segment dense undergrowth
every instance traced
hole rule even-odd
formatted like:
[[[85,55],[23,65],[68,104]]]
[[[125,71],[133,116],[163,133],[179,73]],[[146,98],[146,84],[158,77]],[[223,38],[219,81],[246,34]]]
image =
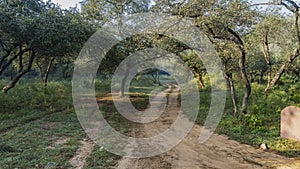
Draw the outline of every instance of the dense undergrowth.
[[[280,84],[267,93],[264,93],[265,85],[254,83],[252,83],[252,93],[251,95],[247,114],[239,113],[238,115],[234,115],[229,91],[228,90],[226,105],[222,119],[217,129],[218,133],[227,135],[232,139],[257,147],[262,143],[268,144],[270,149],[275,151],[280,154],[290,157],[296,157],[300,155],[300,143],[296,141],[280,138],[280,111],[286,107],[291,105],[300,107],[300,82],[294,82],[286,78],[283,78]],[[210,86],[200,90],[200,96],[201,100],[200,109],[197,120],[197,124],[203,125],[205,121],[207,113],[209,109],[210,101]],[[238,100],[241,101],[244,93],[243,87],[242,85],[237,87],[237,96]],[[241,102],[238,103],[241,105]]]

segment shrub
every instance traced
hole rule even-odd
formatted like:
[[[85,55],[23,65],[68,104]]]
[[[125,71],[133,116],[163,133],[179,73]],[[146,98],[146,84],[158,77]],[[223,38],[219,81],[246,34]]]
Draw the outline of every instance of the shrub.
[[[0,113],[17,111],[23,109],[36,109],[49,110],[53,111],[63,109],[72,105],[71,86],[70,84],[66,83],[54,82],[50,82],[46,88],[42,83],[30,83],[18,85],[13,89],[5,94],[0,92],[0,108],[1,112]]]

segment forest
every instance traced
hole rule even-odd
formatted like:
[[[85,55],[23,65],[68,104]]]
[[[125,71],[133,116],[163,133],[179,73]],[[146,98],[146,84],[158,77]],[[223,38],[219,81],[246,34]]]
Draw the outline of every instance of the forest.
[[[80,124],[73,105],[72,88],[73,73],[76,69],[76,60],[82,53],[84,46],[93,35],[110,23],[122,24],[122,19],[144,13],[161,14],[191,21],[192,25],[205,36],[212,46],[221,62],[220,68],[226,85],[226,101],[221,120],[215,132],[219,135],[225,135],[230,140],[234,140],[243,145],[247,144],[256,150],[262,144],[267,144],[268,151],[282,157],[283,164],[292,159],[299,165],[300,143],[296,140],[280,138],[280,111],[288,106],[300,106],[300,3],[296,0],[270,0],[260,1],[236,0],[82,0],[78,6],[65,9],[49,0],[0,0],[0,87],[2,91],[0,95],[0,168],[122,168],[120,161],[125,158],[105,150],[91,141]],[[208,115],[212,98],[212,78],[199,54],[184,43],[169,36],[157,33],[135,34],[123,40],[107,51],[90,85],[95,91],[95,96],[100,110],[104,112],[104,118],[119,131],[128,135],[137,135],[132,133],[140,127],[138,124],[130,122],[119,113],[112,100],[111,87],[115,71],[124,60],[135,52],[151,48],[158,48],[178,56],[193,74],[193,78],[197,83],[200,97],[199,112],[195,122],[199,126],[203,126]],[[162,69],[149,68],[139,72],[133,79],[127,92],[125,82],[128,74],[121,80],[119,97],[129,97],[133,105],[139,110],[145,110],[149,106],[150,96],[155,89],[167,90],[168,102],[177,90],[176,77]],[[159,165],[151,168],[176,168],[175,163],[167,160],[170,155],[158,158],[150,157],[148,162]],[[245,159],[246,153],[242,153],[238,156],[250,166],[272,167],[277,162],[257,162],[261,159]],[[75,158],[83,145],[90,145],[91,150],[79,160]],[[158,58],[171,63],[166,54]],[[179,91],[177,101],[182,102]],[[186,113],[187,118],[194,116]],[[126,165],[139,163],[135,161]],[[211,168],[219,168],[211,164]],[[225,157],[230,156],[228,151]],[[186,168],[195,168],[193,165]]]

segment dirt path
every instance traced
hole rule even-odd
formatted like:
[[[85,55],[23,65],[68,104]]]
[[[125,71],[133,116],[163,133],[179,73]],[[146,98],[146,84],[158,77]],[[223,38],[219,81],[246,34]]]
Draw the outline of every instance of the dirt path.
[[[300,169],[300,161],[295,159],[291,159],[277,155],[271,152],[267,152],[259,149],[256,149],[248,145],[241,144],[233,140],[229,140],[226,136],[214,134],[210,139],[203,144],[199,144],[198,138],[200,131],[204,129],[198,125],[194,125],[194,126],[186,138],[179,144],[168,152],[160,155],[148,158],[139,159],[125,158],[125,157],[120,160],[117,167],[119,169],[166,169],[170,168],[179,169],[245,169],[267,168],[290,169]],[[177,100],[178,90],[174,90],[169,96],[168,104],[165,112],[159,119],[146,125],[135,125],[132,131],[132,136],[137,137],[150,137],[158,134],[170,127],[170,126],[177,117],[179,108],[177,106]]]
[[[95,145],[95,143],[91,140],[89,138],[85,138],[85,139],[81,141],[81,145],[77,151],[76,150],[75,156],[71,159],[70,160],[70,164],[73,166],[69,169],[81,169],[85,166],[86,162],[86,160],[90,155],[91,154],[93,149]]]

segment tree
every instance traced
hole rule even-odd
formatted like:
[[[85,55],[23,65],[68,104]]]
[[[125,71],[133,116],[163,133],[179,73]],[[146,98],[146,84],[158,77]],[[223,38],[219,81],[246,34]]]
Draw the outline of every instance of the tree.
[[[288,54],[287,60],[280,68],[276,73],[271,82],[269,88],[266,88],[266,92],[267,91],[276,84],[284,72],[293,62],[300,54],[300,36],[299,17],[299,11],[300,7],[293,1],[287,0],[287,3],[281,2],[282,3],[280,4],[284,6],[293,13],[294,17],[293,25],[294,29],[293,33],[295,37],[295,41],[296,45],[293,50],[290,54]],[[287,4],[288,3],[290,4]]]
[[[13,88],[22,76],[31,71],[34,61],[38,58],[45,58],[37,61],[47,61],[49,62],[47,70],[44,77],[45,84],[47,84],[47,78],[54,59],[58,60],[58,58],[69,56],[79,51],[82,45],[94,31],[88,23],[84,24],[84,20],[80,16],[75,10],[71,11],[63,10],[49,1],[47,2],[32,0],[25,0],[7,1],[0,1],[0,35],[0,75],[12,64],[16,63],[18,71],[12,79],[11,83],[3,88],[3,92],[6,92]]]
[[[151,2],[150,0],[83,0],[81,3],[82,9],[82,13],[86,19],[93,23],[98,27],[107,22],[113,20],[117,20],[122,17],[122,16],[136,13],[140,13],[149,11],[149,6]]]
[[[291,39],[292,38],[291,42],[292,42],[289,46],[289,50],[291,50],[286,53],[286,60],[280,67],[276,72],[274,76],[267,87],[266,86],[265,92],[266,92],[272,88],[279,80],[285,71],[291,66],[293,62],[300,54],[300,36],[299,17],[299,11],[300,7],[295,1],[291,0],[280,0],[280,1],[265,3],[259,3],[254,5],[279,5],[284,7],[288,10],[293,14],[293,17],[292,22],[288,23],[287,27],[291,27],[294,29],[290,32],[292,33]]]
[[[54,61],[58,63],[66,63],[66,61],[70,61],[74,60],[74,56],[78,56],[77,55],[85,42],[95,31],[92,25],[85,21],[76,8],[69,10],[63,10],[58,7],[52,7],[51,9],[44,12],[40,14],[39,21],[40,25],[39,38],[38,40],[39,44],[36,49],[39,51],[38,56],[36,60],[37,65],[39,69],[45,85],[46,86],[47,84],[49,73]],[[41,65],[44,65],[45,70],[44,72]],[[44,63],[39,63],[42,61]]]
[[[239,52],[239,65],[241,76],[246,88],[242,104],[242,112],[247,113],[247,108],[248,102],[251,92],[251,85],[248,78],[245,65],[246,61],[246,56],[245,43],[243,39],[243,35],[247,33],[251,27],[251,23],[253,22],[256,12],[248,8],[246,8],[248,4],[246,1],[221,1],[214,1],[210,2],[196,1],[201,4],[204,4],[210,8],[199,10],[197,9],[198,5],[190,4],[183,5],[180,9],[188,9],[184,12],[179,11],[179,14],[188,17],[196,18],[197,21],[196,24],[198,27],[206,32],[208,36],[216,40],[213,42],[220,43],[234,43]]]
[[[205,86],[203,79],[203,78],[206,73],[206,69],[201,60],[194,51],[189,51],[187,54],[183,53],[181,57],[183,58],[183,60],[192,71],[195,75],[199,83],[199,87],[202,88],[206,87]]]
[[[189,49],[185,44],[181,43],[175,39],[173,39],[163,35],[151,34],[142,34],[140,35],[136,35],[126,39],[120,42],[107,52],[106,56],[101,63],[99,71],[105,74],[110,74],[114,73],[119,64],[128,56],[136,52],[149,48],[154,48],[154,47],[162,49],[178,55],[183,51]],[[120,96],[124,96],[125,83],[129,74],[130,70],[134,65],[130,64],[134,64],[130,62],[124,68],[125,75],[122,79],[120,91]],[[159,57],[154,59],[152,58],[147,60],[148,62],[166,56],[157,56]],[[145,63],[133,63],[135,64],[147,64],[146,61]],[[142,57],[141,55],[141,60],[143,60]]]
[[[42,5],[33,1],[14,1],[16,2],[8,1],[1,1],[0,6],[0,33],[0,44],[1,48],[0,65],[0,74],[2,74],[6,68],[10,66],[13,62],[17,62],[18,68],[16,75],[12,79],[11,83],[3,88],[3,91],[6,92],[15,86],[15,85],[22,76],[30,71],[35,57],[36,53],[33,49],[34,44],[32,40],[36,36],[35,32],[29,31],[37,25],[35,21],[39,12],[42,10]]]
[[[272,9],[260,14],[263,15],[259,18],[260,22],[255,25],[255,31],[248,35],[248,45],[249,50],[255,52],[256,56],[251,57],[256,57],[259,62],[255,65],[251,64],[257,69],[261,68],[261,76],[263,76],[264,70],[267,74],[267,88],[269,88],[272,78],[273,67],[275,63],[275,57],[277,48],[279,48],[283,45],[286,45],[287,37],[287,31],[284,25],[285,20],[282,15],[281,16],[277,9],[273,10]],[[262,54],[265,61],[262,61],[260,57],[258,59],[257,56]],[[251,48],[256,48],[253,50],[249,49]]]
[[[151,76],[153,80],[153,83],[160,85],[162,85],[160,81],[160,78],[161,70],[160,70],[156,68],[149,68],[151,69],[147,69],[139,73],[138,72],[138,76],[148,75],[152,75]]]
[[[248,102],[251,92],[251,85],[247,75],[246,66],[246,51],[244,39],[245,35],[250,32],[257,16],[257,12],[249,7],[249,2],[241,0],[219,0],[207,1],[203,0],[191,1],[174,1],[164,0],[159,2],[154,6],[154,10],[158,10],[175,15],[179,15],[183,17],[193,18],[195,21],[195,25],[205,32],[210,38],[212,42],[217,43],[234,43],[236,48],[239,50],[239,67],[242,80],[246,88],[242,104],[242,112],[247,113],[247,108]]]

